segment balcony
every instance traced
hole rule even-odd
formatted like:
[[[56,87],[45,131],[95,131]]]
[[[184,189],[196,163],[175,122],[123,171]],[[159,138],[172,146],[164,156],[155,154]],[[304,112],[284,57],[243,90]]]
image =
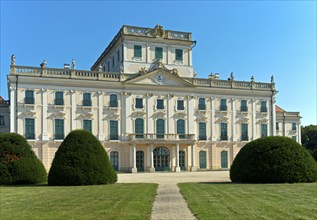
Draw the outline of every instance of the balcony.
[[[195,135],[193,134],[160,134],[152,133],[142,134],[138,134],[132,133],[134,134],[128,134],[128,138],[129,142],[138,143],[148,143],[161,144],[174,143],[178,143],[193,144],[195,141]]]

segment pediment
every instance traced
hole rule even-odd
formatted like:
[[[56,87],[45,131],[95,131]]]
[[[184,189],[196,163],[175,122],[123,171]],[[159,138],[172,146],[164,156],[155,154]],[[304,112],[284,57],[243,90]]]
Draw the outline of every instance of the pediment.
[[[168,86],[187,87],[193,87],[194,85],[185,80],[181,78],[176,74],[172,72],[168,71],[164,69],[157,69],[150,72],[146,72],[148,73],[143,74],[125,82],[127,84],[145,85],[162,86]]]

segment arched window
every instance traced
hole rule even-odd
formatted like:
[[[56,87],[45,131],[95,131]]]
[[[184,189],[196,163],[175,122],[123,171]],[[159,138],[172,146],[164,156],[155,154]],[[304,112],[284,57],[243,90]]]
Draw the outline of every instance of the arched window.
[[[181,119],[180,119],[178,120],[177,121],[177,134],[178,134],[180,139],[184,139],[185,137],[185,120]]]
[[[144,119],[140,118],[137,118],[135,121],[135,130],[136,138],[144,138]]]
[[[156,134],[157,138],[164,138],[165,130],[165,120],[163,119],[157,119],[156,124]]]

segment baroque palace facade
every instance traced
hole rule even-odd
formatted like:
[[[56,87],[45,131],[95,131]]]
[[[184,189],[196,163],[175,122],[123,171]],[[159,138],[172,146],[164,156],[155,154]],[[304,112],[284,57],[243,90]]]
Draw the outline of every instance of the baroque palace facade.
[[[234,157],[245,144],[260,137],[274,135],[289,136],[300,143],[300,116],[298,112],[287,112],[275,105],[276,87],[272,76],[270,83],[255,82],[253,77],[248,81],[235,81],[233,72],[227,80],[221,80],[217,74],[212,74],[205,78],[197,78],[192,65],[192,49],[196,43],[192,38],[191,33],[166,30],[158,25],[154,28],[123,26],[95,63],[90,70],[76,70],[75,61],[63,68],[47,68],[45,59],[40,67],[18,66],[13,55],[11,61],[11,70],[8,76],[9,102],[2,101],[10,110],[10,118],[2,121],[10,121],[10,131],[19,133],[26,138],[39,158],[48,170],[60,144],[69,132],[75,129],[86,129],[92,132],[100,141],[108,153],[115,169],[122,172],[159,171],[193,171],[201,169],[229,169]]]

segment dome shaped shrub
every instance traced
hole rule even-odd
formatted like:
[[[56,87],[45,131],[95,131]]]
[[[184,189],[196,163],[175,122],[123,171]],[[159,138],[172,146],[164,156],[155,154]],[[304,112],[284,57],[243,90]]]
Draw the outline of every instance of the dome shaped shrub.
[[[315,149],[312,154],[315,160],[317,161],[317,149]]]
[[[110,163],[108,156],[101,144],[92,133],[85,130],[76,130],[69,133],[57,151],[48,175],[48,185],[91,185],[115,183],[117,180],[117,175]]]
[[[45,169],[42,163],[36,156],[27,142],[25,138],[18,134],[14,133],[2,133],[0,136],[0,185],[21,184],[30,184],[41,183],[46,181],[47,174]]]
[[[247,144],[241,149],[235,158],[231,167],[230,173],[230,177],[233,182],[266,183],[285,183],[308,182],[313,182],[317,181],[317,168],[316,163],[311,155],[301,145],[287,137],[272,136],[258,139]]]

